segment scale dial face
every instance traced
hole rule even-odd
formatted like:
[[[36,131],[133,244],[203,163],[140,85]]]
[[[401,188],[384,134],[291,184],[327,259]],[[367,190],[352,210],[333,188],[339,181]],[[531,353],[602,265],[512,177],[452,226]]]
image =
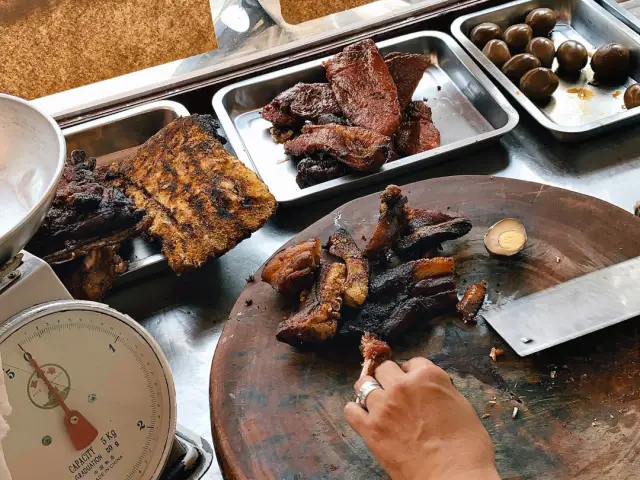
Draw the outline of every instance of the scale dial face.
[[[15,480],[150,480],[158,477],[165,463],[174,439],[176,415],[174,385],[167,362],[155,341],[133,320],[103,305],[90,302],[61,301],[35,307],[22,313],[0,328],[0,353],[2,358],[4,378],[12,410],[7,419],[11,429],[3,444],[7,464]],[[84,419],[95,429],[81,435],[87,444],[78,449],[71,437],[73,429],[82,427]],[[71,411],[80,413],[80,423],[77,415],[66,416],[59,400]]]

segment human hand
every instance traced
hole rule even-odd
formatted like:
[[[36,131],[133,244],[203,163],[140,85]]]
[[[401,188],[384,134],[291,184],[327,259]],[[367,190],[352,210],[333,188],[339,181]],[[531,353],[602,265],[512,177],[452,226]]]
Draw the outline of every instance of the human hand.
[[[363,439],[381,465],[394,480],[499,480],[495,465],[493,444],[472,406],[453,385],[447,373],[425,358],[415,358],[399,366],[390,360],[376,368],[375,377],[383,388],[372,391],[366,399],[367,411],[353,401],[345,406],[345,416],[348,423]],[[364,381],[374,379],[366,376],[359,379],[354,386],[357,392]]]

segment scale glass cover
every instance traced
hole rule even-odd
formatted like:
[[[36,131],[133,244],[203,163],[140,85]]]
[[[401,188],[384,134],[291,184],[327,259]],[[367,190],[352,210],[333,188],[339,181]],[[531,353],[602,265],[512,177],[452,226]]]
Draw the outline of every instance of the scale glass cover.
[[[9,418],[11,430],[3,442],[5,456],[14,480],[155,480],[161,475],[174,441],[176,428],[176,405],[174,384],[168,364],[157,343],[145,330],[129,317],[104,305],[91,302],[62,300],[38,305],[22,312],[0,326],[0,352],[9,400],[13,410]]]

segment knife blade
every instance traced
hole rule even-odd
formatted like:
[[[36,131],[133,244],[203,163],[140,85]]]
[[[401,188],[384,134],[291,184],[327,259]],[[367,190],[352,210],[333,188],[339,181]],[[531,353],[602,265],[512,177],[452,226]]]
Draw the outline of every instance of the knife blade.
[[[488,311],[482,315],[485,319],[497,332],[520,356],[524,357],[635,317],[640,315],[640,257],[632,259],[576,278],[561,284],[522,298]]]

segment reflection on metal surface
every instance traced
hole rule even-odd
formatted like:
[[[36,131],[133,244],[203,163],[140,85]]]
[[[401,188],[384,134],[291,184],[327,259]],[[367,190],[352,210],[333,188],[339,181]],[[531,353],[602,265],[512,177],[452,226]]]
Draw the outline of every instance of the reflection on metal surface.
[[[232,5],[223,11],[220,16],[220,21],[236,32],[246,32],[250,26],[250,19],[245,9],[237,5]]]
[[[354,15],[350,12],[344,12],[306,23],[294,32],[275,24],[256,0],[211,0],[215,31],[219,46],[218,50],[175,62],[35,100],[36,104],[59,120],[73,119],[79,115],[128,102],[134,102],[143,96],[163,93],[170,89],[177,94],[189,84],[236,70],[241,66],[254,64],[317,45],[324,42],[373,27],[389,23],[461,2],[463,0],[401,0],[383,0],[377,3],[389,5],[390,9],[378,8],[364,16]],[[246,30],[238,31],[231,28],[221,19],[222,13],[234,6],[245,11],[249,19],[249,25]]]

